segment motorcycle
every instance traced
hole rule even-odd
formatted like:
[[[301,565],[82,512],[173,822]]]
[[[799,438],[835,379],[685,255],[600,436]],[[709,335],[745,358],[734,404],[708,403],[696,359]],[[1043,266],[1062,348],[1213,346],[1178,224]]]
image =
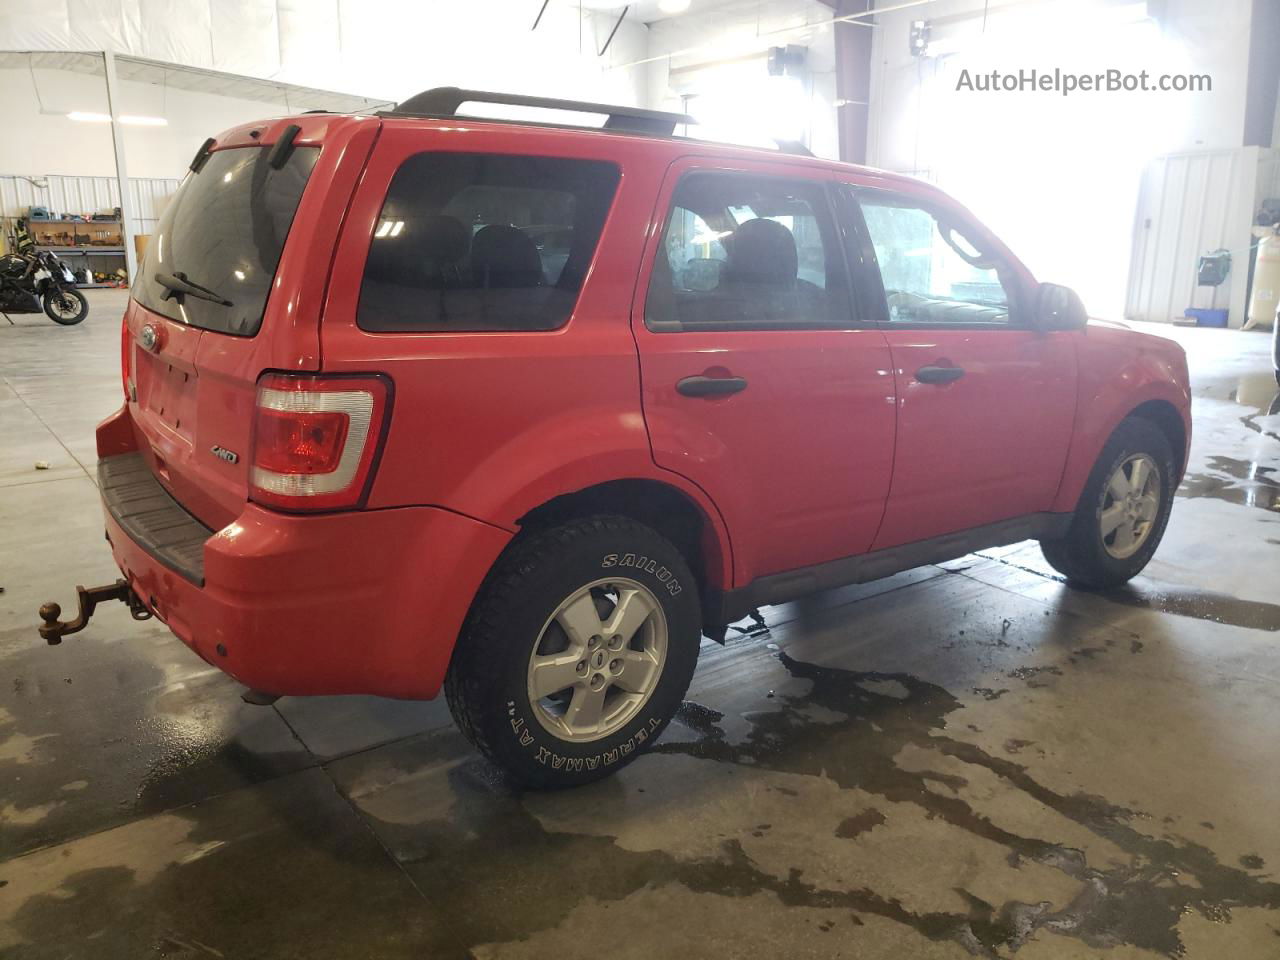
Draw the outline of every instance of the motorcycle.
[[[11,248],[17,252],[0,256],[0,312],[13,325],[8,313],[39,313],[42,309],[49,318],[62,325],[74,325],[84,320],[88,313],[88,305],[84,296],[76,288],[76,278],[70,268],[51,252],[38,250],[23,218],[18,218],[11,239]]]
[[[61,325],[75,325],[84,320],[88,313],[88,303],[84,296],[76,287],[75,277],[71,269],[51,252],[35,250],[22,253],[11,253],[0,256],[0,311],[12,325],[9,313],[38,313],[42,311],[52,320]]]

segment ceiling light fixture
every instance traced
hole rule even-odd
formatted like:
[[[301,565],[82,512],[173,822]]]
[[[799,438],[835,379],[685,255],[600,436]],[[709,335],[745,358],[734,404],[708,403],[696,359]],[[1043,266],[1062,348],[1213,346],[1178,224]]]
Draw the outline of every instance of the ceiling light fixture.
[[[131,115],[121,115],[118,119],[123,124],[141,126],[167,126],[168,120],[162,117]],[[67,118],[77,122],[107,123],[111,122],[111,115],[104,113],[81,111],[71,111],[66,114]]]
[[[691,4],[691,0],[659,0],[658,8],[663,14],[674,15],[683,13],[688,10]]]

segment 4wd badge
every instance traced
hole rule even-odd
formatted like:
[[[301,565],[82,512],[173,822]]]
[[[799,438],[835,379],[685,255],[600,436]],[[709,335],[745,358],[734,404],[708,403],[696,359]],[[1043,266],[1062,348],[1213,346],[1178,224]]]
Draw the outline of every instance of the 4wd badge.
[[[217,445],[213,445],[210,450],[216,457],[232,464],[237,463],[239,459],[239,455],[232,451]]]

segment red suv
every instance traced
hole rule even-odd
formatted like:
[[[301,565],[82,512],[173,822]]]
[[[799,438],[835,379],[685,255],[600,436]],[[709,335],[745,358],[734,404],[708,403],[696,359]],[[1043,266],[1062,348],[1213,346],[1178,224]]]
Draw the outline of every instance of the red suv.
[[[281,695],[366,694],[426,700],[444,688],[458,725],[481,750],[526,784],[573,785],[616,771],[662,734],[690,682],[702,634],[716,638],[755,607],[1020,540],[1038,538],[1050,563],[1076,584],[1117,585],[1143,569],[1161,539],[1191,434],[1186,357],[1174,342],[1092,322],[1068,289],[1041,283],[985,228],[940,190],[909,178],[790,153],[726,146],[672,136],[681,115],[448,89],[423,93],[379,116],[311,114],[237,127],[204,144],[153,236],[126,314],[121,342],[125,404],[96,431],[107,535],[123,580],[81,593],[81,616],[64,624],[55,604],[42,610],[49,641],[82,627],[97,601],[124,599],[139,618],[155,615],[194,651],[266,699]],[[472,119],[457,115],[468,100],[608,114],[602,129]]]

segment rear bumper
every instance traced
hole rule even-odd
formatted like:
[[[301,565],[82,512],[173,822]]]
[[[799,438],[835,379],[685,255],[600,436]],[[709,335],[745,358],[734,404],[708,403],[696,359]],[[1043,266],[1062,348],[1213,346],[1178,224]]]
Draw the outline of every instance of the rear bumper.
[[[511,537],[509,532],[442,509],[419,507],[291,517],[249,503],[236,521],[208,536],[202,547],[202,585],[169,561],[104,497],[106,528],[115,561],[145,605],[201,657],[252,689],[280,695],[365,694],[427,700],[438,693],[467,610],[485,575]]]

